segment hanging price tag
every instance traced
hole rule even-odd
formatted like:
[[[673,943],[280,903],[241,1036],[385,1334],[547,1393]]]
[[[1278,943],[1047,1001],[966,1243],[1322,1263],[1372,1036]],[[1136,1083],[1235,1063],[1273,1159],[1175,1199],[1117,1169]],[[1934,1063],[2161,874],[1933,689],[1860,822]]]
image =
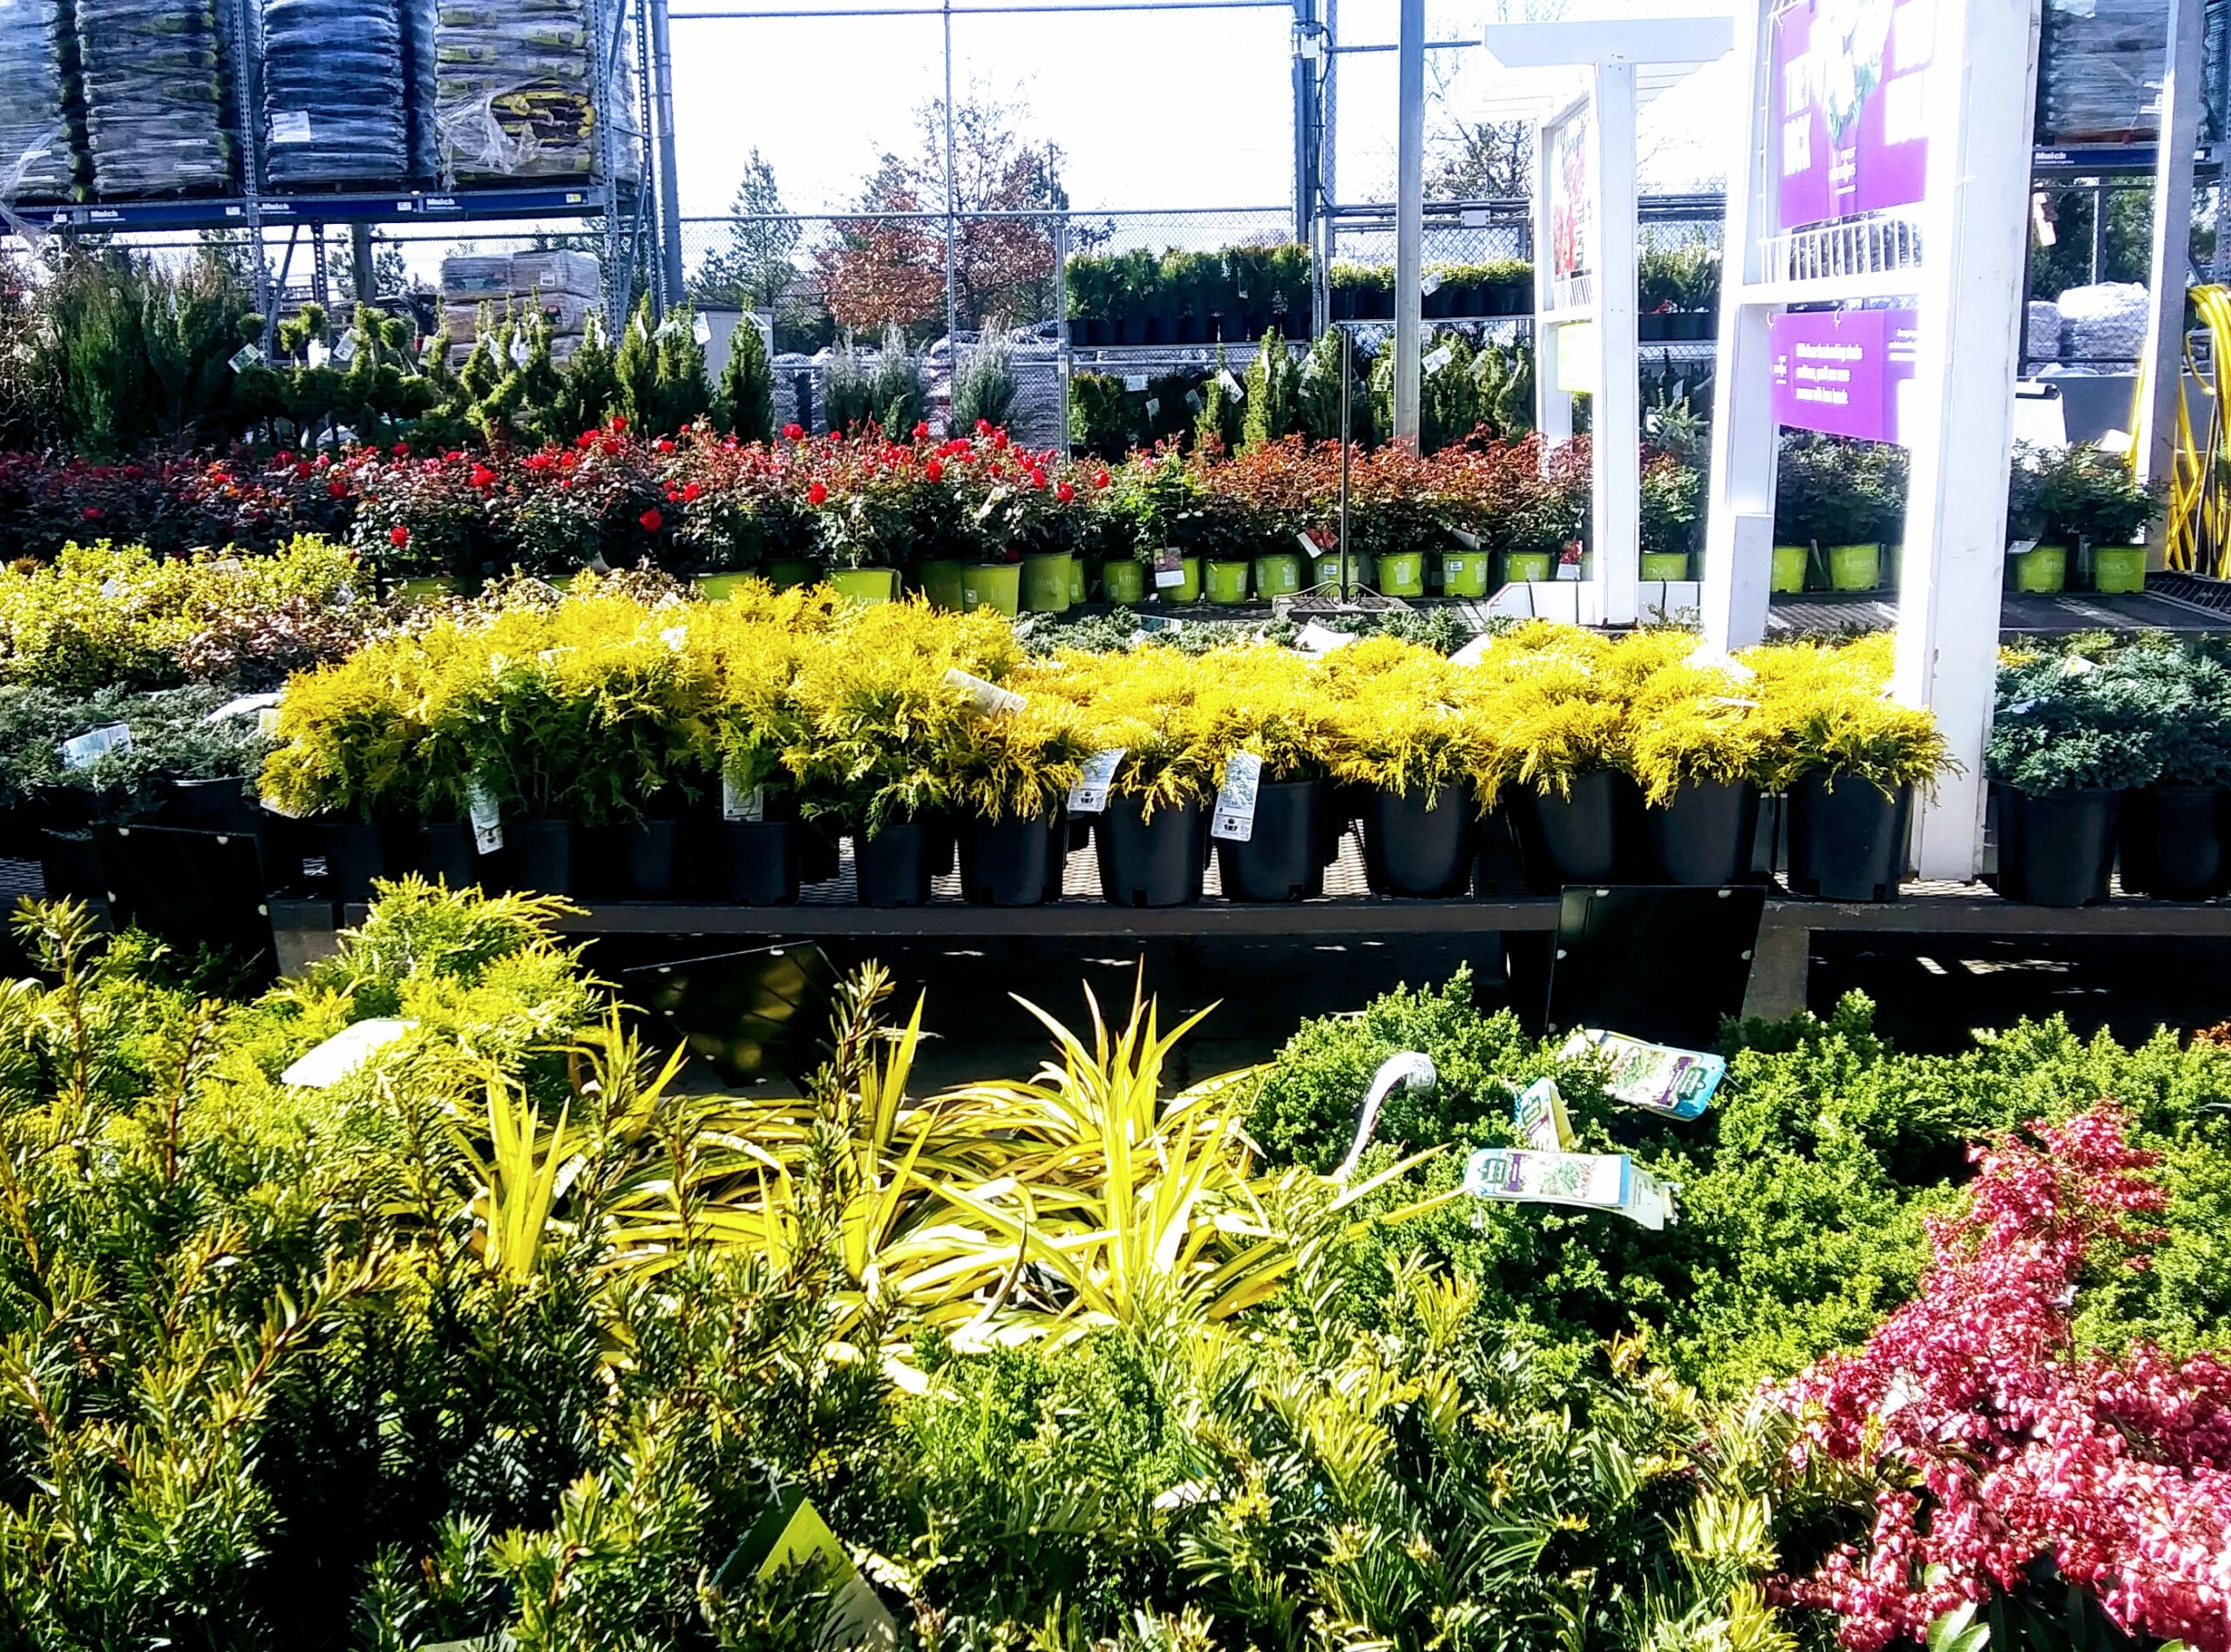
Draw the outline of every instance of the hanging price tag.
[[[126,724],[119,722],[99,727],[62,742],[59,748],[64,768],[73,770],[85,768],[109,752],[118,750],[129,751],[132,746],[132,732]]]
[[[1214,807],[1211,837],[1243,843],[1251,840],[1260,783],[1262,760],[1257,753],[1236,752],[1227,761],[1224,778]]]
[[[976,709],[987,715],[1007,714],[1021,710],[1027,703],[1025,698],[955,667],[950,667],[942,679],[946,685],[964,693]]]
[[[1113,780],[1127,749],[1119,748],[1096,751],[1087,762],[1080,778],[1069,794],[1068,807],[1071,814],[1096,814],[1105,812]]]
[[[1186,582],[1180,553],[1174,548],[1166,547],[1156,553],[1154,563],[1155,584],[1159,590],[1181,586]]]
[[[473,829],[477,853],[485,855],[500,851],[505,845],[499,807],[492,792],[485,781],[475,779],[468,788],[467,801],[470,821]]]
[[[742,786],[732,774],[724,773],[722,779],[722,814],[724,822],[754,823],[763,823],[765,816],[765,789],[763,785]]]

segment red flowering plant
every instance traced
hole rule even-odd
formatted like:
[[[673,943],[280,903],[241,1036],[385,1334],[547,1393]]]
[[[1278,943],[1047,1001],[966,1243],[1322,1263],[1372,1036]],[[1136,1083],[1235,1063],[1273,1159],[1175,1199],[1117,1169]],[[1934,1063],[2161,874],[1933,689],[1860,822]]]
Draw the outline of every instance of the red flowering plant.
[[[1780,1398],[1800,1424],[1793,1465],[1816,1476],[1862,1473],[1877,1486],[1869,1529],[1805,1575],[1776,1582],[1780,1599],[1837,1613],[1842,1644],[1862,1652],[1921,1637],[1932,1621],[1971,1601],[2004,1617],[2079,1588],[2123,1635],[2183,1640],[2204,1652],[2231,1649],[2231,1365],[2213,1352],[2174,1361],[2145,1341],[2116,1356],[2080,1347],[2071,1315],[2081,1287],[2116,1266],[2143,1269],[2156,1235],[2139,1223],[2164,1209],[2164,1194],[2149,1175],[2159,1156],[2128,1146],[2123,1110],[2104,1101],[2057,1127],[2031,1126],[2036,1140],[2004,1139],[1985,1150],[1964,1209],[1930,1223],[1932,1260],[1917,1299],[1889,1317],[1856,1355],[1828,1357],[1794,1382]]]
[[[475,583],[497,570],[498,552],[488,487],[474,484],[473,475],[480,462],[456,450],[443,456],[416,459],[365,456],[347,468],[359,498],[349,540],[367,565],[389,580],[443,576]]]
[[[973,542],[972,557],[986,562],[1014,562],[1029,554],[1067,552],[1075,545],[1079,518],[1076,482],[1054,450],[1035,450],[1014,445],[1005,430],[994,430],[980,421],[973,436],[955,438],[929,450],[957,504],[960,530]]]
[[[789,485],[785,450],[739,443],[699,426],[682,432],[663,469],[663,507],[676,571],[710,574],[748,569],[777,558],[803,558],[813,554],[812,524]]]
[[[956,497],[952,477],[967,467],[946,464],[946,444],[931,444],[925,437],[910,443],[890,442],[871,424],[850,437],[833,437],[794,446],[789,453],[790,495],[794,504],[802,504],[819,557],[830,569],[905,568],[938,552],[948,539]]]
[[[1504,553],[1554,552],[1582,536],[1589,507],[1590,471],[1585,437],[1567,443],[1546,457],[1539,437],[1532,435],[1515,443],[1467,442],[1441,451],[1431,462],[1430,498],[1445,525],[1473,534],[1490,551]]]

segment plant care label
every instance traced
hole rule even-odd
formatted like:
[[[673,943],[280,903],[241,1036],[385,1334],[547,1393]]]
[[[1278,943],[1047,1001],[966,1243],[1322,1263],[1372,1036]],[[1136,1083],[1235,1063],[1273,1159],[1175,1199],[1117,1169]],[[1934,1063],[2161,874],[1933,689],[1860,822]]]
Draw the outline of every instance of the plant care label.
[[[295,1060],[281,1075],[282,1085],[321,1089],[331,1087],[360,1069],[377,1051],[396,1041],[418,1025],[415,1019],[375,1017],[352,1023]]]
[[[1562,1096],[1553,1078],[1543,1076],[1515,1094],[1513,1121],[1520,1134],[1530,1148],[1546,1152],[1569,1152],[1577,1144]]]
[[[695,314],[692,324],[692,335],[695,342],[701,346],[710,344],[712,338],[712,331],[709,318],[702,313]]]
[[[1449,530],[1451,536],[1468,552],[1479,552],[1482,541],[1476,534],[1462,529],[1453,528]]]
[[[1181,555],[1174,547],[1165,547],[1156,553],[1154,563],[1154,581],[1158,589],[1174,588],[1183,585],[1186,581]]]
[[[524,330],[514,334],[509,348],[509,356],[514,366],[524,368],[531,355],[531,348]]]
[[[1297,531],[1296,537],[1303,555],[1312,559],[1327,553],[1327,548],[1320,546],[1306,531]]]
[[[1244,400],[1244,390],[1240,382],[1227,367],[1218,371],[1218,382],[1227,394],[1235,400]]]
[[[1611,1066],[1605,1093],[1624,1104],[1686,1121],[1701,1116],[1725,1076],[1726,1062],[1720,1056],[1651,1043],[1612,1032],[1584,1028],[1576,1031],[1559,1053],[1562,1060],[1595,1053],[1608,1058]]]
[[[2038,543],[2038,539],[2031,538],[2012,540],[2007,546],[2007,555],[2018,555],[2024,554],[2035,549]]]
[[[1145,374],[1129,374],[1124,376],[1124,389],[1129,393],[1143,393],[1149,388],[1149,376]]]
[[[1210,836],[1225,841],[1244,843],[1251,841],[1261,779],[1262,760],[1258,754],[1236,751],[1228,758],[1223,783],[1215,802]]]
[[[1097,814],[1106,811],[1111,784],[1128,748],[1116,748],[1095,751],[1085,764],[1080,778],[1068,795],[1068,806],[1070,814]]]
[[[99,727],[61,742],[59,749],[64,768],[73,770],[85,768],[111,751],[129,751],[133,745],[131,732],[127,724],[118,722]]]
[[[1293,647],[1297,652],[1313,656],[1322,656],[1354,643],[1359,639],[1353,633],[1339,631],[1311,620],[1304,624],[1294,638]]]
[[[1150,396],[1144,403],[1144,416],[1150,422],[1159,416],[1161,403],[1158,398]]]
[[[1425,295],[1431,295],[1438,291],[1442,283],[1441,274],[1436,271],[1428,271],[1421,280],[1421,293]]]
[[[276,708],[281,701],[281,691],[240,695],[216,708],[206,715],[205,722],[214,724],[234,717],[261,713]]]
[[[331,358],[336,365],[345,368],[352,362],[358,350],[357,335],[352,331],[342,335],[334,347]]]
[[[1677,1222],[1673,1187],[1633,1164],[1630,1154],[1590,1154],[1529,1149],[1488,1148],[1474,1153],[1468,1163],[1462,1188],[1468,1196],[1495,1201],[1555,1204],[1618,1213],[1654,1232]]]
[[[329,359],[330,352],[322,339],[312,338],[306,343],[304,352],[306,364],[313,369],[323,367]]]
[[[1707,644],[1701,644],[1685,658],[1683,663],[1690,668],[1719,672],[1741,680],[1755,680],[1756,671],[1731,655]]]
[[[722,816],[725,822],[744,823],[762,823],[765,818],[765,787],[762,784],[743,786],[733,774],[724,773],[722,778]]]
[[[987,715],[1007,714],[1021,710],[1027,703],[1024,697],[955,667],[949,667],[943,678],[944,685],[963,692],[975,709]]]
[[[228,359],[228,366],[233,372],[237,374],[254,365],[260,363],[263,359],[263,354],[260,347],[253,343],[245,344]]]
[[[484,780],[475,779],[468,787],[467,800],[469,817],[473,831],[477,853],[485,855],[501,850],[505,845],[499,806],[492,789]]]
[[[1421,362],[1421,371],[1427,374],[1435,373],[1448,366],[1454,359],[1453,350],[1448,345],[1442,345],[1423,357]]]

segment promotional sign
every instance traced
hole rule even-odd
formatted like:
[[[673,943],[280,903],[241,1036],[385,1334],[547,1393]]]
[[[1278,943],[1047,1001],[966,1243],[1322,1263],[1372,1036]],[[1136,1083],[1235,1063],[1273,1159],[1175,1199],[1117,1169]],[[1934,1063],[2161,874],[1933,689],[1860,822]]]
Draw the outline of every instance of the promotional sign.
[[[1933,48],[1936,0],[1799,0],[1773,19],[1773,130],[1779,135],[1779,226],[1786,232],[1861,213],[1917,204],[1924,194],[1927,146],[1925,85]]]
[[[1916,317],[1913,310],[1846,309],[1778,314],[1769,322],[1773,412],[1779,424],[1864,440],[1893,443],[1899,441],[1898,394],[1914,374]]]
[[[1549,154],[1552,192],[1549,206],[1552,279],[1561,283],[1593,269],[1593,193],[1590,178],[1587,110],[1583,110],[1543,130],[1542,139]]]

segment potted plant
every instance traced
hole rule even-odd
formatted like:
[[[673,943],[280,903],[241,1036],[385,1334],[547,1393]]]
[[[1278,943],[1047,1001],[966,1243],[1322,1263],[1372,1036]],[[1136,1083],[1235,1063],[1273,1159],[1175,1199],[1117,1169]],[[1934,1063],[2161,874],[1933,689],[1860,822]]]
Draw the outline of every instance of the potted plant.
[[[2008,898],[2042,905],[2078,907],[2107,900],[2123,795],[2158,780],[2161,766],[2153,735],[2158,725],[2153,682],[2146,675],[2092,663],[2080,656],[2048,655],[2003,666],[1998,686],[1998,708],[1986,750],[1986,766],[1996,809],[1998,856],[1997,888]]]
[[[1049,696],[1035,695],[1005,711],[971,711],[945,722],[939,762],[949,780],[958,826],[962,896],[972,904],[993,906],[1035,905],[1060,898],[1068,843],[1065,802],[1091,751],[1076,710]]]
[[[2125,793],[2119,831],[2122,884],[2126,890],[2160,898],[2187,901],[2214,898],[2231,891],[2231,846],[2227,846],[2226,799],[2231,787],[2231,672],[2200,651],[2168,638],[2143,638],[2119,653],[2110,663],[2114,670],[2139,682],[2152,716],[2146,735],[2160,769],[2150,784]]]
[[[2014,590],[2032,592],[2056,592],[2065,588],[2068,559],[2066,543],[2045,543],[2049,531],[2063,525],[2053,515],[2053,464],[2047,456],[2028,444],[2017,444],[2011,462],[2006,521],[2006,560],[2008,584]]]
[[[1210,658],[1202,702],[1205,744],[1217,766],[1220,799],[1229,790],[1234,802],[1252,802],[1243,830],[1214,838],[1221,888],[1225,898],[1240,902],[1290,902],[1321,893],[1326,842],[1325,791],[1332,741],[1329,707],[1305,663],[1287,651],[1260,646],[1221,650]]]
[[[1643,791],[1643,873],[1650,881],[1710,888],[1743,881],[1751,870],[1760,796],[1755,776],[1762,756],[1757,703],[1748,696],[1748,675],[1682,664],[1662,669],[1643,686],[1630,711],[1628,766]]]
[[[1622,773],[1627,731],[1624,707],[1594,678],[1594,663],[1602,652],[1596,641],[1560,636],[1468,692],[1472,714],[1488,732],[1474,782],[1484,805],[1491,807],[1508,792],[1528,882],[1538,892],[1551,893],[1569,883],[1600,883],[1617,877],[1632,859],[1631,784]]]
[[[805,846],[790,759],[810,739],[797,682],[804,649],[801,633],[762,624],[723,625],[718,616],[694,622],[691,639],[707,652],[714,676],[702,734],[692,753],[707,805],[695,816],[699,836],[697,888],[708,897],[748,906],[789,904],[797,900]]]
[[[1117,336],[1111,342],[1125,347],[1163,342],[1158,307],[1161,301],[1159,265],[1154,254],[1143,249],[1132,249],[1115,257],[1109,310]]]
[[[370,899],[373,880],[405,870],[410,860],[397,840],[396,825],[417,814],[412,775],[424,726],[418,712],[424,683],[421,662],[453,639],[453,629],[438,626],[424,638],[372,644],[341,662],[298,676],[278,708],[274,733],[279,743],[263,764],[258,789],[267,806],[283,816],[312,821],[337,898],[351,902]]]
[[[1646,581],[1678,581],[1688,579],[1696,529],[1701,512],[1704,477],[1699,471],[1666,453],[1653,456],[1644,467],[1640,480],[1640,578]]]
[[[1074,344],[1088,348],[1116,341],[1101,337],[1109,318],[1116,277],[1115,266],[1110,259],[1089,254],[1072,254],[1065,263],[1067,312],[1070,340]]]
[[[1350,645],[1330,657],[1326,668],[1333,684],[1332,773],[1336,779],[1360,789],[1366,874],[1373,893],[1440,899],[1463,893],[1470,880],[1475,849],[1474,775],[1482,767],[1487,725],[1460,705],[1455,671],[1440,655],[1386,636]]]
[[[1093,836],[1103,898],[1110,904],[1149,909],[1190,904],[1201,897],[1206,856],[1208,811],[1217,795],[1222,775],[1195,691],[1199,680],[1189,660],[1170,650],[1155,650],[1122,657],[1126,668],[1095,692],[1088,713],[1088,743],[1095,752],[1122,752],[1109,783],[1106,809],[1098,818]]]
[[[2068,447],[2045,462],[2045,511],[2053,535],[2064,545],[2076,545],[2087,560],[2093,588],[2104,593],[2130,593],[2143,591],[2147,552],[2142,539],[2146,527],[2160,512],[2159,491],[2139,485],[2128,463],[2085,443]]]

